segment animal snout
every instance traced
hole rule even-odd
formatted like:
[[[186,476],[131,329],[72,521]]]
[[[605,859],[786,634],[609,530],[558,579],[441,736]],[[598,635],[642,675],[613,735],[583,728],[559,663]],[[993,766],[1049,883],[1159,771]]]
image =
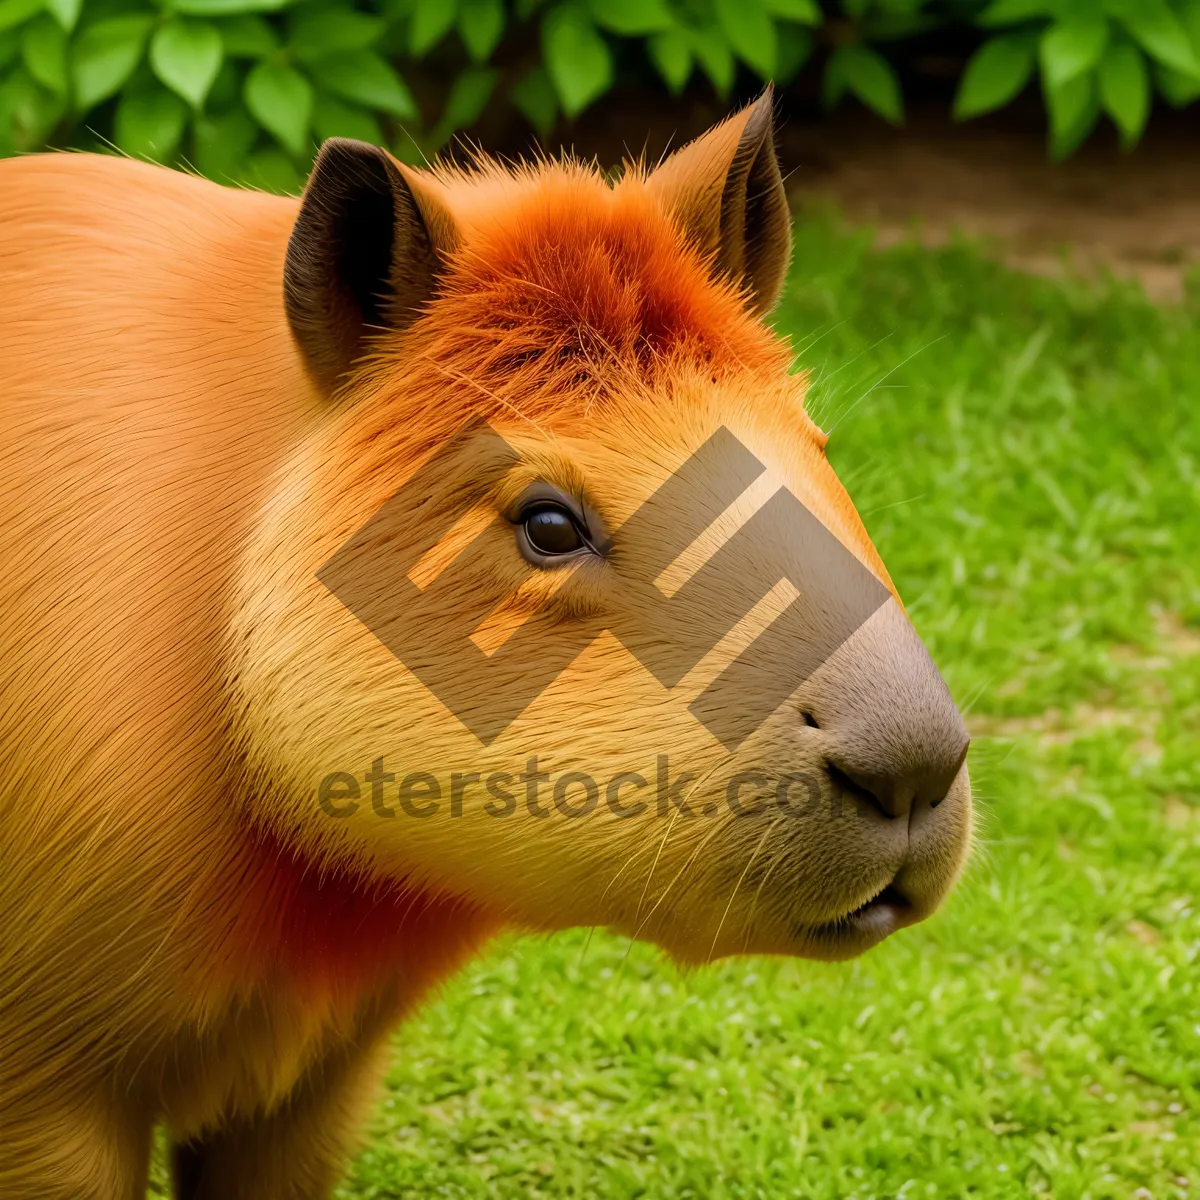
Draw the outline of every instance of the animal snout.
[[[947,735],[947,753],[900,755],[894,764],[881,763],[877,755],[868,756],[866,766],[858,764],[841,748],[827,756],[827,769],[833,781],[844,790],[857,793],[868,799],[888,817],[908,816],[917,807],[936,808],[946,796],[965,759],[968,744],[965,732],[962,738]],[[960,747],[952,762],[950,747],[956,744]]]
[[[913,817],[918,811],[935,809],[945,798],[964,763],[970,739],[963,720],[941,676],[911,624],[894,603],[886,604],[843,648],[836,671],[830,672],[813,694],[805,720],[820,729],[827,770],[835,787],[869,802],[890,818]]]

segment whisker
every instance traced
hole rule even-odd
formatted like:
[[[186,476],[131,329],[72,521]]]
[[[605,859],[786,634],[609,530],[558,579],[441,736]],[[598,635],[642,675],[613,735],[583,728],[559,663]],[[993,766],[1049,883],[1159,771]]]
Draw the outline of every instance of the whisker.
[[[635,921],[640,918],[642,907],[645,901],[652,877],[660,857],[676,821],[677,821],[682,809],[676,809],[660,843],[642,890],[634,916]]]
[[[989,678],[979,685],[968,701],[962,706],[961,711],[964,718],[971,712],[974,706],[995,681],[996,676],[992,674]]]
[[[830,433],[861,403],[865,400],[885,382],[893,374],[917,356],[943,340],[950,335],[942,335],[917,349],[891,368],[846,410],[840,414],[833,426],[831,426]]]
[[[900,507],[926,498],[927,493],[923,493],[891,503],[860,511],[860,516],[864,518],[870,515],[890,509]]]
[[[663,892],[657,899],[633,935],[635,939],[639,937],[654,914],[666,898],[670,894],[676,883],[693,863],[700,852],[716,833],[724,828],[733,819],[731,814],[725,821],[716,823],[710,831],[700,841]]]
[[[743,952],[746,951],[753,928],[753,924],[761,897],[766,884],[774,870],[787,855],[789,848],[786,842],[769,865],[756,891],[749,915],[745,924],[746,933],[743,945]],[[773,822],[768,832],[772,831],[783,819],[782,815]]]
[[[771,831],[774,823],[767,826],[748,860],[731,893],[712,941],[707,960],[711,961],[726,919],[742,883]]]
[[[640,918],[642,905],[644,901],[655,869],[659,858],[673,827],[675,822],[686,807],[689,800],[714,772],[728,763],[732,757],[732,753],[727,753],[710,767],[692,786],[683,797],[680,805],[675,811],[651,868],[641,895],[635,915],[635,920]]]

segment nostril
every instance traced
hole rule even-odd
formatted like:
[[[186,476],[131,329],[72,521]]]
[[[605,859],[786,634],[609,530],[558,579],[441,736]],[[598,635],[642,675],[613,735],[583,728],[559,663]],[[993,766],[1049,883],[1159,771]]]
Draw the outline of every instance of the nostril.
[[[951,762],[933,760],[916,764],[905,764],[904,768],[894,774],[874,763],[869,767],[859,765],[840,749],[826,759],[826,766],[831,782],[844,793],[868,802],[889,817],[904,816],[919,808],[926,807],[931,810],[937,808],[948,795],[966,757],[966,740]]]
[[[814,716],[809,712],[806,711],[802,713],[802,717],[806,726],[813,728],[820,728],[820,727]]]
[[[834,786],[843,792],[872,805],[880,810],[884,815],[895,818],[899,814],[889,802],[890,798],[883,795],[883,789],[872,785],[873,781],[851,775],[831,761],[826,764],[827,772]]]

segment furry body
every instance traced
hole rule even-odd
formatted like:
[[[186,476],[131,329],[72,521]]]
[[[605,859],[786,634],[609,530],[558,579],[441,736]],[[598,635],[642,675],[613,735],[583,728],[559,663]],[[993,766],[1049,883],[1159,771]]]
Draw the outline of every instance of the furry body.
[[[423,768],[522,763],[533,741],[551,765],[649,773],[664,746],[718,785],[737,767],[616,647],[597,642],[486,754],[317,581],[316,571],[467,416],[486,416],[524,456],[520,472],[587,495],[612,529],[718,424],[729,423],[866,566],[888,578],[802,407],[802,382],[787,375],[788,351],[748,310],[747,295],[769,308],[786,269],[787,211],[769,143],[769,101],[748,124],[757,141],[717,131],[717,175],[685,150],[661,172],[609,183],[576,165],[387,176],[414,194],[412,254],[390,265],[391,307],[321,287],[321,238],[359,236],[315,213],[297,251],[297,201],[238,191],[151,166],[90,156],[46,156],[0,163],[0,905],[0,1194],[16,1197],[141,1197],[153,1124],[170,1128],[181,1197],[324,1197],[333,1184],[369,1098],[386,1034],[414,1003],[501,928],[610,924],[696,960],[746,949],[830,957],[867,948],[869,937],[831,949],[849,914],[897,880],[909,895],[906,923],[936,908],[966,854],[971,809],[960,745],[947,750],[948,802],[901,825],[877,810],[790,826],[727,822],[717,827],[551,820],[329,821],[313,808],[314,784],[332,769],[362,773],[384,746]],[[870,745],[929,747],[930,715],[954,711],[899,608],[890,606],[840,691],[812,685],[801,699],[828,727],[799,734],[793,705],[745,753],[756,763],[823,763],[879,679],[909,679],[922,729],[906,734],[889,699]],[[558,581],[520,561],[503,524],[481,541],[472,594],[493,595],[502,620],[545,608],[562,624],[620,602],[619,558]],[[754,187],[733,197],[757,241],[729,242],[730,177],[772,168],[777,208],[756,216]],[[420,513],[467,498],[506,511],[513,498],[470,493],[479,463],[467,457],[458,489],[430,493]],[[423,271],[437,286],[400,320],[400,303]],[[436,652],[442,619],[426,630]]]
[[[5,328],[0,433],[0,612],[0,796],[5,834],[0,846],[7,929],[0,943],[0,1190],[6,1195],[134,1196],[144,1165],[120,1160],[123,1126],[133,1129],[144,1152],[151,1112],[166,1117],[179,1136],[272,1106],[310,1078],[353,1071],[336,1051],[353,1040],[368,1057],[377,1034],[486,936],[493,924],[481,913],[393,888],[381,892],[353,872],[325,878],[247,823],[243,773],[231,738],[222,671],[240,552],[283,456],[313,418],[316,404],[283,316],[279,280],[297,202],[226,189],[188,176],[113,158],[57,156],[8,161],[0,169],[0,320]],[[342,1106],[358,1111],[359,1100],[339,1093],[312,1128],[296,1126],[294,1154],[303,1159],[306,1139],[338,1141]],[[62,1162],[46,1162],[44,1148],[61,1134]],[[87,1031],[73,1045],[63,1030]]]

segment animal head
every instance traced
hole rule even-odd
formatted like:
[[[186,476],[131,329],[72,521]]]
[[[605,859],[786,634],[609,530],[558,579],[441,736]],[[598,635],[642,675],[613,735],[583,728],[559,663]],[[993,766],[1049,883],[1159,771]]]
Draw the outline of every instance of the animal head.
[[[311,432],[287,464],[250,547],[233,647],[245,752],[257,777],[258,817],[311,858],[478,904],[526,928],[602,925],[655,941],[686,961],[745,951],[845,958],[934,911],[968,854],[971,824],[966,728],[900,604],[882,562],[829,462],[786,346],[760,319],[778,300],[790,258],[790,220],[774,148],[769,94],[650,170],[635,165],[615,182],[576,162],[417,171],[362,143],[327,142],[309,182],[289,244],[284,284],[287,315],[318,397]]]

